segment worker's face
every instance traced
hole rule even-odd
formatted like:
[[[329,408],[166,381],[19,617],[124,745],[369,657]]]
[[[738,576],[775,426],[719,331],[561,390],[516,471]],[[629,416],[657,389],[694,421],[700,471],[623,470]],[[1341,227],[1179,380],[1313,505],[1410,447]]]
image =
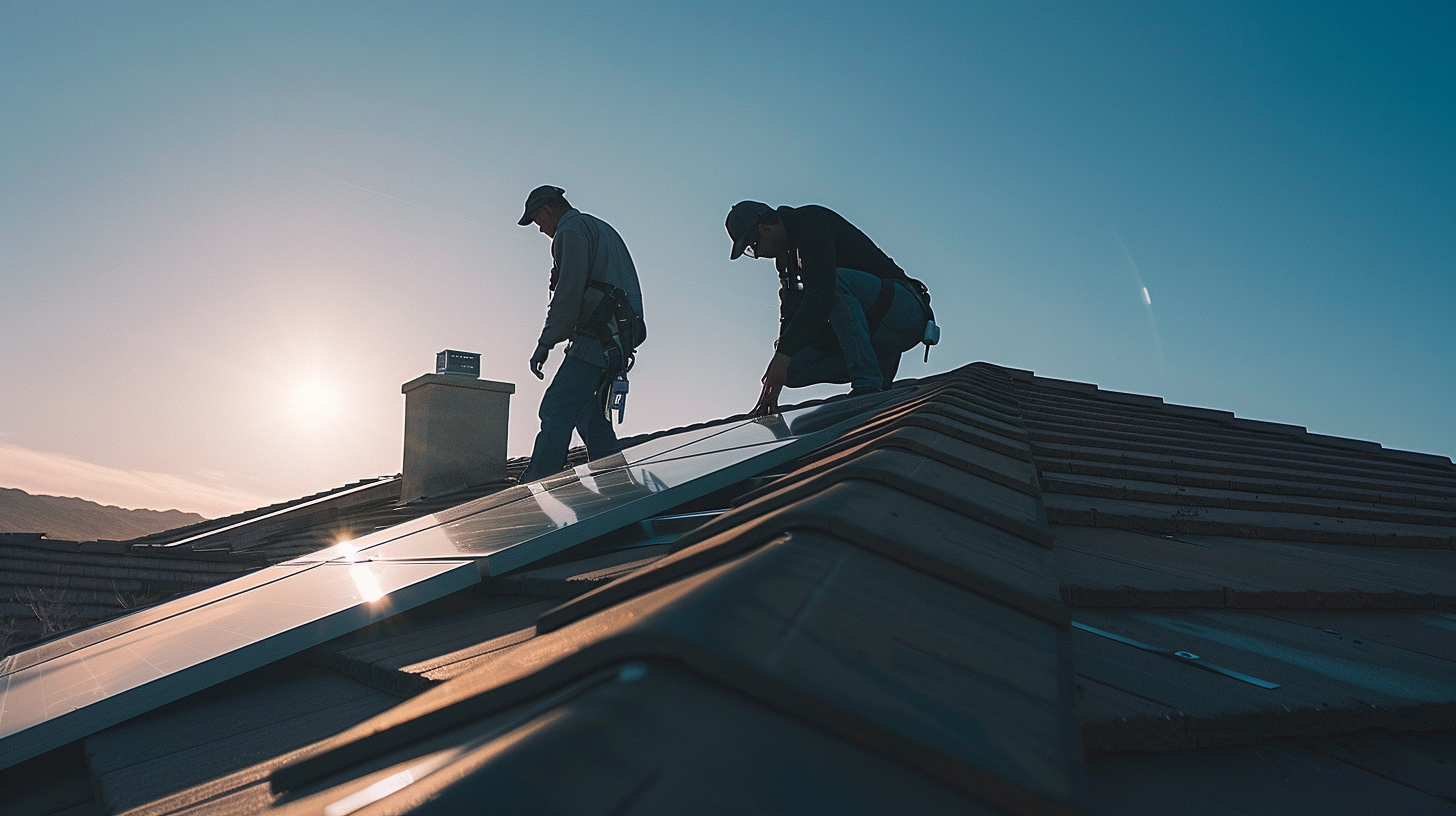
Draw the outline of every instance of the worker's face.
[[[781,222],[773,225],[759,223],[756,228],[759,235],[759,239],[754,246],[754,257],[763,258],[775,258],[787,251],[788,247],[788,241],[784,224]]]
[[[559,215],[554,212],[549,206],[543,206],[533,213],[531,221],[536,224],[540,232],[553,239],[559,219]]]

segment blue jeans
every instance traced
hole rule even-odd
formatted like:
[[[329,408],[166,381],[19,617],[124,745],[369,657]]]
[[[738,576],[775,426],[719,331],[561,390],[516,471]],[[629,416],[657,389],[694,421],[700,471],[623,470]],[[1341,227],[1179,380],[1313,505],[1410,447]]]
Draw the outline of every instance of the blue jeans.
[[[536,438],[528,467],[521,479],[523,483],[544,478],[560,471],[564,467],[573,429],[577,431],[586,445],[589,458],[593,460],[618,453],[620,448],[611,423],[603,414],[598,390],[603,386],[604,368],[575,357],[566,356],[542,398],[538,414],[541,421],[541,428]]]
[[[923,338],[927,317],[923,305],[906,285],[896,283],[891,305],[872,336],[869,331],[866,315],[878,298],[881,287],[881,278],[856,269],[837,268],[835,300],[828,320],[840,348],[831,352],[806,346],[790,359],[786,386],[799,387],[817,383],[850,383],[853,388],[867,387],[886,388],[893,382],[903,352],[913,347]]]

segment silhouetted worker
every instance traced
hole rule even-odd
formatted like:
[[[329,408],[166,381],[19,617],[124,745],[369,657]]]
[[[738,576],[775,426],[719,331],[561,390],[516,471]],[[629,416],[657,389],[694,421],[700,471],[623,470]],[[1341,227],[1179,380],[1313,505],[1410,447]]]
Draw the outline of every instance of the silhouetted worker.
[[[544,378],[542,368],[552,348],[566,340],[566,356],[542,398],[539,413],[541,426],[523,482],[536,481],[563,469],[573,429],[581,436],[592,461],[618,452],[620,448],[608,416],[614,383],[625,401],[625,370],[631,367],[632,353],[645,337],[641,291],[635,268],[624,241],[608,223],[571,207],[562,188],[547,185],[536,188],[528,196],[519,226],[535,223],[541,232],[552,239],[551,297],[545,322],[529,367],[538,379]]]
[[[772,208],[760,202],[742,201],[732,207],[724,224],[733,242],[730,258],[735,260],[746,252],[753,258],[774,258],[780,281],[780,331],[773,357],[763,377],[761,394],[751,413],[756,416],[778,412],[778,397],[783,387],[799,387],[819,383],[850,383],[852,396],[881,391],[891,386],[903,353],[918,344],[938,342],[926,286],[908,276],[861,231],[837,213],[820,205]]]

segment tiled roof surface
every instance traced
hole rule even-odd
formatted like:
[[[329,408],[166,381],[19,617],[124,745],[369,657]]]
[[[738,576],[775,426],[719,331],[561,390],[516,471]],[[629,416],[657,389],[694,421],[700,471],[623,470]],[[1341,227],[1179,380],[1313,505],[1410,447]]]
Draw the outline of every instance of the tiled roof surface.
[[[907,398],[800,461],[513,573],[508,573],[118,726],[0,774],[42,812],[229,813],[681,812],[685,811],[1243,813],[1456,812],[1456,557],[1456,470],[1446,458],[1404,452],[980,364],[907,385]],[[96,795],[60,795],[63,779],[89,779]],[[327,524],[355,523],[353,510],[328,517]]]
[[[1074,658],[1094,795],[1125,810],[1199,811],[1255,800],[1262,812],[1447,812],[1454,800],[1448,776],[1403,767],[1450,769],[1456,757],[1456,501],[1456,470],[1447,458],[1385,449],[1372,443],[1321,436],[1297,427],[1252,421],[1019,374],[1018,390],[1054,536],[1061,591],[1074,619]],[[1236,744],[1243,747],[1154,756],[1132,753]]]

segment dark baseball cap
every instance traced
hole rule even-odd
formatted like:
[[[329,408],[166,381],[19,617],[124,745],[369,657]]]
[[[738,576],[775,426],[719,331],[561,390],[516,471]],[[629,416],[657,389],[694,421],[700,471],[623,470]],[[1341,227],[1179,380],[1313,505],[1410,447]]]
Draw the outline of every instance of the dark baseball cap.
[[[741,201],[731,208],[725,222],[725,226],[733,242],[730,260],[736,259],[742,255],[749,244],[757,238],[757,225],[762,216],[773,209],[764,203],[753,201]]]
[[[524,226],[531,224],[531,217],[535,211],[549,202],[564,195],[564,189],[550,185],[542,185],[531,191],[526,200],[524,212],[517,225]]]

